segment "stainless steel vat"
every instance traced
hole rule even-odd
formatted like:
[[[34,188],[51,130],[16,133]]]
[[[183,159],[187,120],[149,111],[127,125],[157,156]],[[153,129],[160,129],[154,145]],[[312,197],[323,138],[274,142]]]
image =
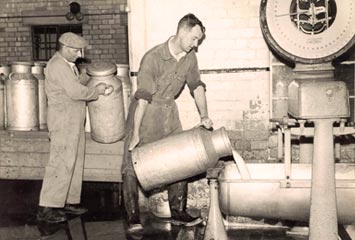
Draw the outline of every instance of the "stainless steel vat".
[[[247,164],[251,177],[250,179],[241,179],[238,169],[234,163],[227,163],[218,180],[219,184],[219,197],[221,210],[224,214],[234,216],[241,216],[255,218],[266,218],[309,222],[310,207],[312,164],[292,164],[292,172],[291,179],[286,179],[284,164]],[[336,164],[336,187],[338,220],[340,224],[355,224],[355,164]]]

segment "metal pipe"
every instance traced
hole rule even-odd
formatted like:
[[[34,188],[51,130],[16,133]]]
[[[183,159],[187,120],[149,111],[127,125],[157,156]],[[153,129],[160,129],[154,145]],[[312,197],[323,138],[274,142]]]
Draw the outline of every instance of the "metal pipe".
[[[284,143],[285,151],[285,161],[284,159],[285,167],[285,177],[286,179],[290,179],[291,177],[291,132],[290,128],[285,128],[284,133],[285,131],[285,145]]]
[[[278,142],[277,140],[278,146],[277,144],[278,148],[278,156],[277,154],[278,160],[284,159],[283,158],[283,136],[281,128],[278,128]]]
[[[335,182],[335,174],[333,129],[333,123],[338,119],[315,119],[314,122],[315,126],[314,145],[313,155],[312,174],[311,196],[309,232],[309,240],[316,240],[323,239],[332,240],[338,240],[337,215],[337,210]]]
[[[269,72],[271,68],[267,67],[245,67],[243,68],[230,68],[212,69],[202,69],[200,70],[200,74],[221,74],[232,73],[251,72]],[[138,75],[138,72],[134,71],[133,70],[130,74],[131,77],[134,77]]]
[[[4,16],[0,16],[0,19],[5,19],[22,18],[33,18],[44,17],[48,18],[53,17],[66,17],[66,15],[64,14],[47,14],[43,15],[22,15]],[[96,13],[84,13],[85,16],[97,16],[114,15],[127,14],[127,12],[120,11],[118,12],[114,12]]]

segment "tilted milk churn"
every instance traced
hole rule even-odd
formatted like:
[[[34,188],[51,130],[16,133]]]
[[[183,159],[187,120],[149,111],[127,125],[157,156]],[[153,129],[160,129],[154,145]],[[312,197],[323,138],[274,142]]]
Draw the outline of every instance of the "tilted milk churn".
[[[33,75],[37,78],[38,82],[38,86],[39,112],[39,129],[47,129],[47,106],[48,106],[47,102],[47,98],[45,92],[45,85],[44,87],[45,80],[44,69],[46,65],[45,63],[39,62],[35,62],[34,65],[31,70]]]
[[[91,128],[91,135],[94,140],[101,143],[112,143],[122,139],[125,134],[125,122],[123,102],[122,83],[116,76],[116,66],[109,62],[93,62],[87,68],[87,74],[92,78],[87,85],[92,87],[101,83],[105,83],[113,87],[113,92],[108,95],[100,95],[98,100],[88,102],[88,106]]]
[[[13,62],[11,65],[11,72],[8,77],[6,81],[6,100],[7,122],[7,129],[11,130],[26,131],[37,130],[39,129],[38,108],[38,80],[32,75],[31,70],[34,62]]]
[[[4,63],[0,63],[0,129],[4,129],[6,126],[6,113],[5,109],[6,103],[6,96],[5,85],[5,81],[8,76],[10,72],[10,67],[9,65]]]
[[[146,144],[136,148],[132,152],[132,160],[136,175],[142,187],[146,191],[194,176],[203,173],[209,168],[215,166],[219,158],[232,155],[232,147],[226,131],[223,127],[219,129],[212,131],[199,127],[195,128],[172,135],[157,141]]]

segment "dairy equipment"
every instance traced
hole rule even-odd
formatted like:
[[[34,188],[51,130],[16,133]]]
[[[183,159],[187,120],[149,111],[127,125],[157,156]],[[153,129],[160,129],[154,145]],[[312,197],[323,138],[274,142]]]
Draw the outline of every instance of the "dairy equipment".
[[[295,65],[293,82],[288,86],[288,113],[290,117],[276,120],[285,140],[284,164],[275,164],[247,165],[250,175],[250,179],[242,179],[240,175],[236,176],[230,173],[237,172],[236,165],[227,165],[222,171],[218,179],[220,190],[219,195],[221,211],[227,215],[284,219],[309,222],[309,239],[314,240],[325,239],[338,240],[338,224],[350,224],[355,222],[355,181],[354,176],[355,164],[335,164],[334,153],[334,135],[355,134],[354,128],[345,125],[346,120],[349,116],[349,100],[348,91],[344,83],[334,79],[334,68],[331,61],[345,54],[355,43],[355,27],[354,2],[350,0],[337,1],[333,0],[262,0],[260,7],[260,20],[262,33],[270,49],[277,55],[286,61]],[[299,164],[291,163],[291,135],[313,137],[314,141],[312,160],[312,164]],[[305,127],[305,122],[313,123],[313,127]]]
[[[132,160],[136,175],[143,189],[147,191],[159,187],[200,174],[213,167],[217,164],[218,159],[232,154],[232,148],[226,130],[222,128],[212,131],[207,130],[201,127],[198,127],[175,134],[169,136],[160,140],[142,145],[132,151]]]
[[[39,103],[38,107],[39,111],[39,129],[43,130],[47,129],[47,107],[48,109],[47,97],[45,91],[45,77],[44,70],[46,66],[46,63],[38,62],[34,62],[34,67],[33,65],[31,71],[34,77],[37,78],[38,82],[38,95]]]
[[[6,92],[6,105],[7,127],[8,130],[28,131],[38,130],[39,128],[38,107],[39,103],[38,96],[38,80],[32,75],[31,69],[34,63],[32,62],[13,62],[11,65],[11,72],[5,82]]]
[[[87,66],[87,74],[92,78],[87,85],[91,87],[95,86],[101,83],[105,83],[113,88],[112,94],[106,94],[103,96],[99,96],[98,100],[88,102],[88,106],[91,129],[91,136],[95,141],[103,143],[112,143],[121,140],[125,134],[125,123],[123,99],[122,84],[120,80],[115,75],[118,68],[113,63],[107,62],[95,62]]]
[[[5,114],[6,98],[5,81],[8,76],[10,73],[10,65],[9,65],[5,63],[0,63],[0,129],[4,129],[6,126],[6,114]]]

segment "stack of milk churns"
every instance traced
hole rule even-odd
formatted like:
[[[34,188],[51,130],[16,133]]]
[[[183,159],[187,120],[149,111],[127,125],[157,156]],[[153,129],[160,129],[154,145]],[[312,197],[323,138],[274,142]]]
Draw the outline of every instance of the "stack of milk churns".
[[[18,131],[34,131],[47,130],[47,100],[44,87],[46,62],[14,62],[10,64],[0,63],[0,129],[4,129]],[[113,92],[106,96],[99,96],[99,100],[88,102],[88,109],[86,130],[91,133],[92,138],[96,141],[102,143],[112,143],[122,139],[125,131],[125,119],[129,103],[130,91],[129,71],[128,65],[118,65],[108,62],[96,62],[89,64],[83,64],[79,65],[80,72],[90,78],[86,85],[93,86],[103,82],[112,86]]]
[[[1,83],[0,110],[0,128],[5,129],[19,131],[31,131],[46,130],[47,128],[46,118],[47,108],[47,102],[44,90],[44,80],[45,78],[44,71],[46,64],[42,62],[14,62],[10,65],[6,64],[0,64]]]

